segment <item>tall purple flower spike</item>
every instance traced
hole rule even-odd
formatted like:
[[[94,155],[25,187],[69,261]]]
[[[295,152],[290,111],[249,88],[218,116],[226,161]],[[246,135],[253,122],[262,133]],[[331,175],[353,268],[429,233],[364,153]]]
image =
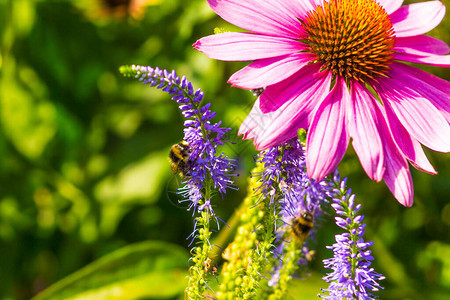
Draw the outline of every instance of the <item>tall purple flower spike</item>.
[[[365,216],[356,214],[361,209],[361,204],[355,205],[355,195],[351,193],[351,189],[345,190],[346,179],[344,179],[336,191],[336,196],[333,200],[332,206],[338,215],[335,219],[338,226],[347,232],[335,236],[336,243],[326,248],[333,250],[333,258],[324,260],[324,267],[333,271],[323,278],[330,283],[328,288],[322,291],[325,293],[319,296],[325,299],[374,299],[375,297],[372,293],[382,288],[378,282],[386,278],[377,272],[371,267],[371,263],[374,259],[369,248],[374,242],[365,242],[363,238],[365,231],[364,229],[366,225],[362,222]],[[339,176],[335,176],[335,182],[340,182]]]

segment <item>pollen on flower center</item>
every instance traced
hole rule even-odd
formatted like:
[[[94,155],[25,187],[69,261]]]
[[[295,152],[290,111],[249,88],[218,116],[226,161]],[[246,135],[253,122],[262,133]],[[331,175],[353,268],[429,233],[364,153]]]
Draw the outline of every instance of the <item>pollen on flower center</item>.
[[[394,53],[393,49],[395,41],[394,31],[389,17],[383,8],[373,0],[330,0],[328,4],[325,0],[322,6],[317,6],[314,10],[310,11],[302,21],[305,28],[306,34],[300,38],[310,47],[309,51],[317,55],[317,60],[323,63],[324,67],[332,71],[334,76],[343,76],[347,81],[354,80],[365,82],[376,81],[378,76],[385,76],[390,68]]]

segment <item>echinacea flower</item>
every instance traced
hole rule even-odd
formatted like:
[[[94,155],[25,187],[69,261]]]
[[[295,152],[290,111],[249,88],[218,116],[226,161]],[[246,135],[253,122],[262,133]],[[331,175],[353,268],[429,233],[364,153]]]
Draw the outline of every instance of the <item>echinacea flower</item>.
[[[372,180],[384,181],[400,203],[406,206],[413,205],[413,188],[408,161],[418,169],[433,174],[437,173],[424,154],[421,144],[435,151],[450,152],[450,83],[399,61],[449,67],[450,63],[450,48],[445,42],[424,34],[438,25],[445,15],[445,6],[439,1],[431,1],[402,6],[403,0],[245,0],[207,0],[211,8],[225,20],[250,32],[227,32],[205,37],[195,43],[194,47],[212,58],[227,61],[253,61],[251,64],[232,75],[229,80],[232,85],[246,89],[266,88],[239,129],[246,139],[253,139],[257,149],[266,149],[295,137],[299,128],[307,129],[306,163],[308,175],[319,181],[336,169],[346,150],[350,139],[365,171]]]

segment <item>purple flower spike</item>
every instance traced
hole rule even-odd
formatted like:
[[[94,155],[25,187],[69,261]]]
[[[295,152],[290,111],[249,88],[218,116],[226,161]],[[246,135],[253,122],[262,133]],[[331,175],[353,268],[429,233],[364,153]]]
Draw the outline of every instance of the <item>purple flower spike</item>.
[[[273,269],[272,276],[269,282],[269,286],[276,286],[280,280],[284,281],[286,276],[292,275],[281,269],[290,267],[283,265],[285,260],[283,257],[288,253],[292,239],[299,239],[295,243],[302,247],[301,252],[304,254],[297,257],[299,267],[304,266],[309,262],[305,257],[310,257],[308,247],[303,244],[310,231],[304,236],[293,233],[292,227],[296,219],[304,216],[306,212],[312,216],[312,223],[316,223],[320,216],[322,211],[321,206],[328,202],[334,194],[332,184],[334,183],[327,180],[317,181],[308,177],[306,170],[305,155],[303,147],[297,139],[292,139],[279,146],[272,147],[260,153],[258,157],[259,162],[264,165],[264,171],[261,177],[262,184],[260,188],[261,194],[271,196],[271,202],[277,210],[278,217],[281,222],[277,224],[275,241],[276,245],[275,253],[281,262]]]
[[[184,140],[188,143],[191,150],[188,161],[188,170],[184,178],[184,187],[179,189],[179,193],[189,202],[188,210],[193,209],[193,214],[207,210],[210,216],[215,216],[211,202],[211,190],[216,189],[221,195],[225,194],[228,188],[235,188],[231,178],[236,175],[231,173],[234,169],[233,161],[223,154],[216,153],[217,147],[225,143],[223,136],[232,129],[220,127],[221,122],[215,123],[210,123],[216,113],[209,110],[211,103],[201,106],[203,92],[199,89],[194,92],[194,87],[185,77],[179,78],[175,71],[170,71],[144,66],[134,66],[121,66],[120,72],[126,76],[133,76],[144,83],[162,90],[172,96],[172,100],[177,102],[182,114],[186,119],[184,123]]]
[[[335,237],[336,243],[326,248],[333,250],[334,257],[323,261],[325,267],[334,271],[323,278],[330,284],[328,288],[322,291],[321,298],[328,299],[373,299],[376,297],[370,292],[375,292],[382,288],[378,282],[386,277],[376,272],[370,267],[371,263],[374,259],[368,247],[372,246],[374,242],[364,242],[363,237],[365,224],[361,224],[365,216],[355,214],[361,208],[360,204],[355,205],[354,195],[348,193],[345,189],[345,185],[340,184],[340,190],[336,195],[331,206],[335,209],[336,213],[342,217],[336,217],[336,224],[347,231]]]

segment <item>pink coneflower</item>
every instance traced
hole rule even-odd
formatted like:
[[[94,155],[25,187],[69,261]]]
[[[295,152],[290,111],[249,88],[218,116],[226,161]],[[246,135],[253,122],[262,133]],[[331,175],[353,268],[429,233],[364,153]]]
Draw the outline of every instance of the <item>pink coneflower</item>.
[[[296,136],[299,128],[307,129],[307,150],[306,161],[309,177],[319,180],[333,171],[343,157],[350,139],[364,169],[370,178],[377,181],[384,180],[398,201],[405,206],[413,205],[413,188],[408,161],[420,170],[433,174],[437,173],[426,157],[420,145],[442,152],[450,152],[450,83],[418,69],[399,62],[403,61],[450,67],[449,46],[443,41],[424,35],[440,23],[445,14],[445,6],[438,0],[402,6],[403,0],[227,0],[207,0],[212,9],[224,19],[252,33],[228,32],[205,37],[195,43],[194,47],[212,58],[229,61],[253,61],[251,64],[232,75],[229,80],[232,85],[246,89],[266,88],[239,129],[246,139],[253,139],[257,149],[261,150],[281,143]]]

